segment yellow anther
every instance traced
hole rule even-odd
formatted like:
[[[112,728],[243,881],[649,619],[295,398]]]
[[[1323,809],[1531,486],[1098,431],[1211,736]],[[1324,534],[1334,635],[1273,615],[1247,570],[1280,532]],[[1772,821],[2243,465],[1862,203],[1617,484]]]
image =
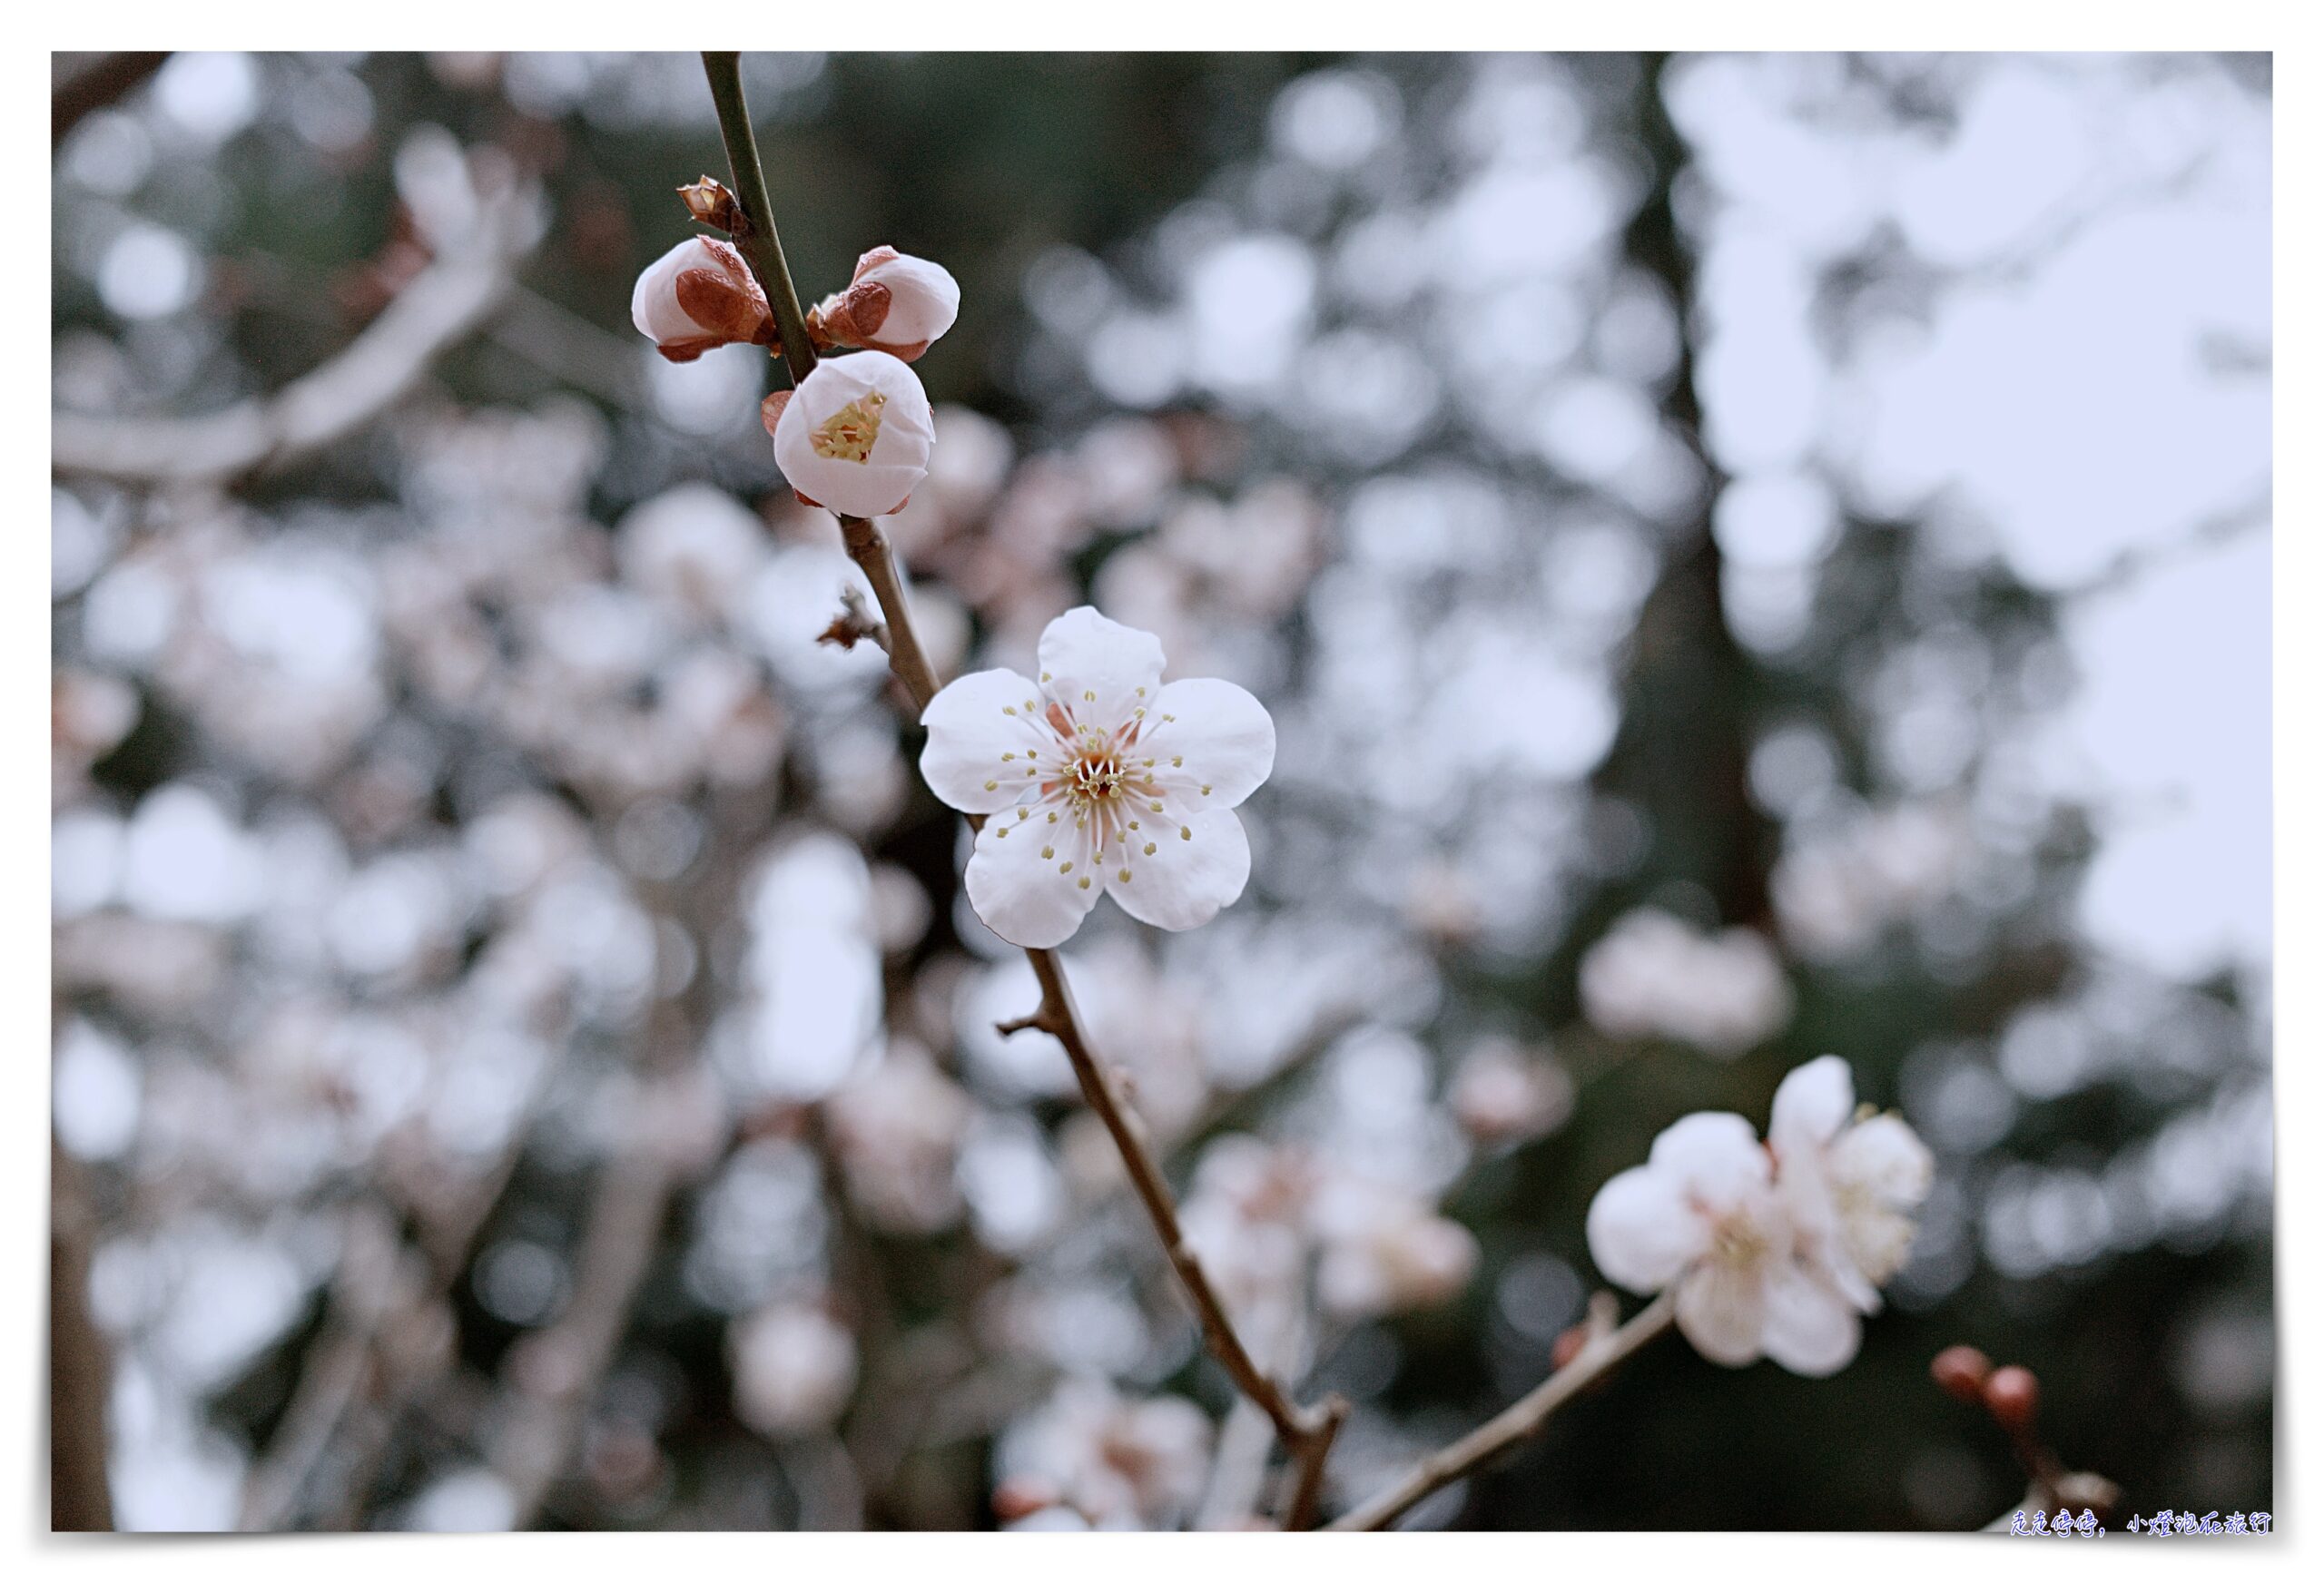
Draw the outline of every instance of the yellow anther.
[[[997,790],[998,782],[996,780],[989,780],[985,784],[985,790],[990,791]]]
[[[1089,702],[1095,702],[1097,696],[1094,691],[1085,690],[1083,696],[1085,701]]]
[[[1157,850],[1157,843],[1149,841],[1145,844],[1143,850],[1146,855],[1154,855]]]
[[[1067,860],[1061,864],[1059,871],[1062,874],[1070,872],[1074,865],[1071,860]]]
[[[1088,877],[1085,876],[1078,881],[1079,889],[1086,890],[1090,887],[1091,882]]]
[[[1040,856],[1045,860],[1055,858],[1055,853],[1053,844],[1043,847]]]
[[[1016,755],[1013,752],[1005,752],[1001,756],[1003,762],[1013,761]]]
[[[1173,755],[1171,762],[1174,768],[1183,767],[1183,755]]]
[[[1182,840],[1191,841],[1191,827],[1182,826],[1180,832]]]
[[[1127,866],[1118,870],[1118,879],[1124,882],[1128,882],[1131,879],[1131,871]]]
[[[1010,716],[1014,716],[1017,713],[1015,706],[1004,706],[1002,713],[1006,715]]]
[[[1158,812],[1164,811],[1164,803],[1157,799],[1150,802],[1151,811]]]
[[[1213,788],[1209,785],[1203,785],[1200,789],[1201,794],[1206,797],[1211,794]]]

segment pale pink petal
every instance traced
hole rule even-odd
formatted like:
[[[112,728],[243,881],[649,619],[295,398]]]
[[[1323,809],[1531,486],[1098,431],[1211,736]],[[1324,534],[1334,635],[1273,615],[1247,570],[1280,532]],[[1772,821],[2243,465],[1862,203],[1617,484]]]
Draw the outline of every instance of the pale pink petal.
[[[1136,816],[1138,829],[1123,831],[1123,838],[1099,855],[1105,885],[1123,909],[1139,920],[1166,929],[1181,930],[1206,923],[1243,893],[1249,874],[1251,851],[1238,816],[1222,808],[1183,814],[1167,807],[1162,814],[1147,810]]]
[[[921,717],[929,735],[921,760],[921,772],[932,792],[949,806],[966,812],[989,813],[1017,804],[1038,782],[1039,764],[1052,761],[1058,746],[1055,736],[1041,723],[1036,684],[1015,672],[1003,669],[976,673],[958,678],[937,693]]]
[[[1709,1224],[1686,1204],[1682,1181],[1675,1175],[1642,1165],[1618,1174],[1599,1190],[1587,1214],[1586,1233],[1591,1258],[1606,1279],[1641,1294],[1661,1289],[1706,1250],[1709,1240]]]
[[[1233,808],[1244,801],[1270,774],[1275,753],[1275,731],[1269,713],[1249,692],[1231,682],[1208,678],[1175,681],[1161,688],[1147,710],[1136,752],[1138,758],[1154,760],[1152,772],[1158,783],[1189,790],[1208,807]]]
[[[1762,1343],[1768,1356],[1789,1371],[1807,1377],[1823,1378],[1837,1372],[1854,1358],[1860,1345],[1861,1325],[1857,1313],[1842,1295],[1788,1261],[1773,1273],[1767,1284]]]
[[[1680,1118],[1658,1136],[1649,1152],[1649,1164],[1659,1171],[1672,1174],[1688,1192],[1713,1209],[1732,1205],[1768,1183],[1770,1169],[1768,1157],[1748,1121],[1732,1113],[1701,1112]]]
[[[1040,679],[1048,696],[1065,707],[1077,726],[1095,725],[1108,733],[1133,721],[1138,709],[1147,708],[1160,692],[1164,654],[1155,635],[1115,622],[1086,605],[1068,611],[1048,624],[1038,645]]]
[[[1783,1079],[1775,1095],[1771,1109],[1769,1137],[1779,1156],[1829,1143],[1846,1122],[1855,1105],[1852,1077],[1846,1061],[1828,1054],[1797,1067]]]
[[[1743,1366],[1759,1356],[1767,1307],[1766,1268],[1758,1262],[1733,1264],[1706,1260],[1696,1264],[1680,1278],[1677,1287],[1676,1320],[1679,1330],[1705,1358],[1729,1366]]]
[[[1073,934],[1103,890],[1091,871],[1088,838],[1059,807],[1029,806],[992,815],[980,831],[964,877],[967,892],[977,915],[1000,937],[1023,948],[1045,948],[1059,945]]]

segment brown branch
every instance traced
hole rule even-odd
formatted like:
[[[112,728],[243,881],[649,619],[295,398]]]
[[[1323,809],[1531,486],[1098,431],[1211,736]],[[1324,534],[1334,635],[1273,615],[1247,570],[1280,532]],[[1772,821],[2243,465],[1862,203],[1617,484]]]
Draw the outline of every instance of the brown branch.
[[[1465,1477],[1513,1445],[1537,1433],[1561,1407],[1674,1324],[1675,1299],[1668,1291],[1617,1329],[1597,1324],[1577,1354],[1532,1391],[1466,1436],[1421,1459],[1386,1490],[1328,1526],[1334,1530],[1382,1530],[1433,1492]]]
[[[112,1530],[113,1524],[108,1474],[106,1413],[111,1377],[108,1349],[88,1310],[87,1287],[95,1222],[79,1164],[56,1145],[53,1136],[49,1342],[51,1528],[54,1532]]]
[[[61,412],[52,418],[52,470],[146,486],[217,483],[283,466],[362,428],[409,390],[437,359],[481,324],[508,290],[539,229],[531,195],[519,192],[485,196],[478,231],[437,256],[340,354],[269,396],[246,399],[218,412],[190,418],[104,418]]]
[[[1134,1114],[1110,1082],[1081,1027],[1059,959],[1049,949],[1026,950],[1042,990],[1040,1006],[1029,1017],[1003,1026],[1006,1032],[1039,1027],[1063,1044],[1086,1101],[1105,1124],[1184,1291],[1194,1307],[1207,1346],[1242,1392],[1265,1411],[1294,1463],[1320,1465],[1344,1414],[1344,1404],[1303,1407],[1255,1362],[1181,1231],[1174,1195]],[[735,196],[749,228],[734,238],[771,305],[793,385],[812,372],[816,358],[778,241],[739,73],[738,55],[704,51],[704,61],[727,152]],[[839,516],[846,551],[869,581],[884,619],[891,670],[921,712],[934,699],[941,683],[917,635],[902,572],[883,528],[872,520]]]
[[[54,83],[52,93],[52,146],[60,145],[69,133],[90,113],[118,101],[154,74],[172,52],[114,52],[97,54],[94,61]],[[60,66],[69,57],[57,56]]]
[[[1287,1531],[1303,1531],[1314,1526],[1321,1499],[1325,1464],[1331,1449],[1352,1408],[1344,1397],[1334,1392],[1322,1402],[1323,1421],[1315,1433],[1301,1445],[1294,1456],[1294,1478],[1284,1526]]]

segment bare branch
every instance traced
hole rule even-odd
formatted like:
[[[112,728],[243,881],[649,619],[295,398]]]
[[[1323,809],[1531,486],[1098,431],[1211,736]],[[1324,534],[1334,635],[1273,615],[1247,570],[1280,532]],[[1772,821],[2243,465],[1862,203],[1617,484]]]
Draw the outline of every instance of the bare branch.
[[[1325,1408],[1303,1408],[1254,1362],[1197,1259],[1184,1241],[1174,1196],[1137,1122],[1108,1078],[1077,1016],[1059,959],[1049,949],[1026,952],[1042,988],[1041,1005],[1030,1017],[1004,1026],[1004,1032],[1039,1027],[1064,1045],[1087,1103],[1104,1123],[1200,1323],[1207,1345],[1242,1392],[1260,1406],[1295,1461],[1328,1444],[1338,1421]],[[728,153],[735,196],[749,227],[735,239],[774,312],[793,384],[813,369],[815,355],[779,244],[734,54],[705,52],[704,59]],[[877,523],[843,516],[839,518],[847,551],[869,580],[885,621],[891,669],[920,709],[925,710],[940,687],[912,622],[903,575],[885,532]]]
[[[506,293],[540,230],[536,199],[528,192],[507,192],[485,198],[478,231],[439,253],[341,353],[268,397],[249,398],[220,412],[190,418],[102,418],[60,412],[52,418],[52,467],[57,473],[90,475],[133,485],[212,484],[287,464],[362,428],[411,388],[438,358],[480,325]]]
[[[1594,1325],[1580,1352],[1531,1392],[1471,1433],[1422,1459],[1384,1491],[1328,1526],[1334,1530],[1375,1530],[1384,1529],[1430,1494],[1470,1474],[1513,1445],[1539,1432],[1558,1409],[1672,1325],[1675,1318],[1675,1298],[1667,1291],[1619,1328],[1601,1334]]]

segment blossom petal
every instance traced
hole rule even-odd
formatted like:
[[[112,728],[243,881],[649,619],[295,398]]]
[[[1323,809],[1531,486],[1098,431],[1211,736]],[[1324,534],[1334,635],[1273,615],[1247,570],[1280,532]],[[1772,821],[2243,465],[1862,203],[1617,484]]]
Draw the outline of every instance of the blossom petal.
[[[1600,1189],[1590,1207],[1585,1226],[1591,1258],[1606,1279],[1638,1293],[1651,1293],[1667,1285],[1707,1249],[1709,1226],[1686,1203],[1683,1184],[1677,1175],[1641,1165],[1618,1174]]]
[[[1855,1105],[1852,1076],[1845,1059],[1828,1054],[1795,1068],[1779,1084],[1771,1106],[1769,1136],[1780,1155],[1823,1145],[1835,1138]]]
[[[1843,1296],[1795,1264],[1786,1263],[1768,1281],[1761,1342],[1768,1356],[1794,1373],[1813,1378],[1829,1377],[1852,1361],[1861,1342],[1861,1322],[1856,1311]]]
[[[1001,938],[1023,948],[1046,948],[1060,944],[1074,933],[1102,891],[1090,870],[1088,839],[1059,808],[1032,806],[993,815],[980,832],[964,879],[970,904],[983,922]]]
[[[1682,1188],[1711,1207],[1723,1208],[1738,1203],[1767,1185],[1770,1175],[1769,1161],[1748,1121],[1732,1113],[1700,1112],[1680,1118],[1658,1136],[1650,1148],[1649,1164],[1657,1170],[1675,1175]]]
[[[1759,1356],[1768,1303],[1766,1269],[1757,1262],[1738,1265],[1708,1260],[1695,1264],[1679,1281],[1677,1287],[1676,1319],[1679,1330],[1702,1355],[1710,1360],[1734,1368],[1750,1363]]]
[[[1226,809],[1214,809],[1179,816],[1168,813],[1141,817],[1139,829],[1099,855],[1106,887],[1124,910],[1142,922],[1172,930],[1190,929],[1209,921],[1221,909],[1240,896],[1247,881],[1251,860],[1247,839],[1238,816]]]
[[[1078,725],[1095,725],[1108,732],[1130,722],[1160,691],[1164,654],[1158,640],[1151,634],[1114,622],[1086,605],[1068,611],[1048,624],[1039,642],[1038,654],[1042,683],[1049,697],[1063,704]]]
[[[1830,1149],[1828,1169],[1835,1177],[1869,1192],[1883,1204],[1897,1208],[1915,1207],[1926,1197],[1933,1177],[1934,1161],[1930,1151],[1907,1124],[1896,1116],[1881,1115],[1848,1128]]]
[[[965,812],[990,813],[1017,804],[1038,777],[1026,774],[1039,762],[1032,756],[1055,748],[1055,736],[1040,723],[1036,685],[1019,673],[999,668],[961,676],[942,689],[925,709],[921,721],[929,734],[921,759],[921,770],[931,791],[949,806]]]
[[[1244,801],[1271,773],[1276,745],[1275,725],[1266,709],[1245,688],[1225,680],[1204,678],[1175,681],[1161,688],[1148,709],[1137,752],[1157,761],[1154,773],[1163,784],[1185,786],[1216,808],[1233,808]]]

